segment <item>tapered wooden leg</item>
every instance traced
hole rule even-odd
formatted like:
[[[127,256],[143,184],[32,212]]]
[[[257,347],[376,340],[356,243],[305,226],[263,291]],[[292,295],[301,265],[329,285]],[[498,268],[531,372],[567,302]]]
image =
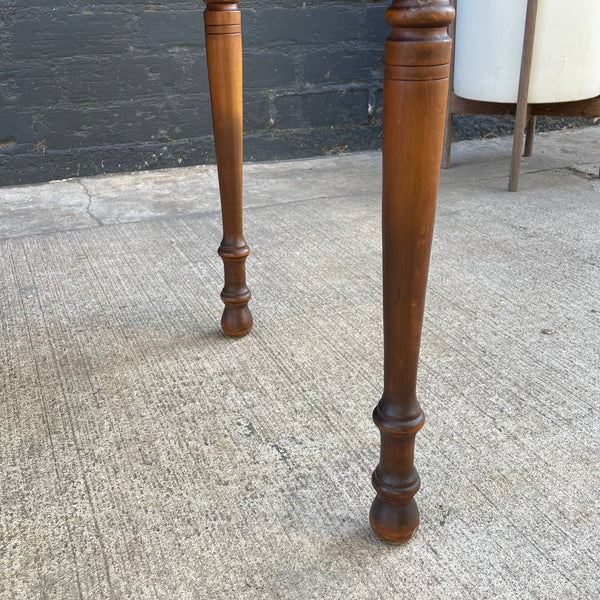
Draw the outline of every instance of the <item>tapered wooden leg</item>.
[[[454,11],[446,0],[394,0],[385,17],[393,29],[386,43],[383,112],[383,224],[384,346],[384,393],[372,416],[381,433],[381,456],[372,480],[377,495],[371,508],[370,521],[377,536],[390,543],[406,543],[419,525],[419,515],[414,496],[421,484],[413,462],[415,435],[424,423],[424,416],[416,397],[417,368],[438,183],[445,124],[451,42],[446,29],[453,19]]]
[[[241,15],[236,2],[229,0],[205,0],[206,8],[204,15],[206,39],[206,48],[214,132],[222,210],[223,236],[218,252],[224,262],[225,284],[221,294],[225,307],[221,322],[224,333],[231,336],[243,336],[252,329],[252,317],[248,307],[250,292],[246,284],[245,262],[249,249],[243,236],[242,203],[243,121]]]
[[[532,156],[533,146],[535,134],[536,122],[536,116],[530,116],[528,120],[527,125],[525,137],[525,145],[524,149],[523,156],[528,157]]]
[[[520,177],[521,159],[523,152],[523,141],[526,127],[529,120],[528,116],[529,110],[527,103],[523,106],[519,103],[517,103],[515,119],[515,126],[513,136],[513,141],[511,157],[511,165],[509,179],[509,191],[516,192],[518,189]]]
[[[453,131],[453,113],[452,100],[454,93],[454,74],[455,48],[454,43],[452,47],[449,76],[448,97],[444,140],[441,165],[444,169],[450,168],[451,156],[451,151]],[[455,36],[455,24],[453,21],[449,27],[449,35],[453,40]],[[451,6],[456,10],[456,0],[450,0]]]
[[[451,150],[453,130],[453,115],[450,110],[450,107],[448,107],[446,118],[444,140],[442,156],[441,167],[447,170],[450,166],[451,158]]]
[[[538,0],[527,0],[527,6],[521,67],[515,118],[515,128],[514,132],[508,190],[514,192],[518,190],[520,175],[521,160],[523,145],[523,137],[526,127],[531,116],[531,109],[528,103],[528,97],[534,40],[535,25],[537,12]]]

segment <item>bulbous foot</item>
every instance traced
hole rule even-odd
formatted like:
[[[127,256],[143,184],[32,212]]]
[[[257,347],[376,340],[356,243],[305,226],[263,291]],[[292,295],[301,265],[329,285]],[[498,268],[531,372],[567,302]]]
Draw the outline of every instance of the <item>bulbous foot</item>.
[[[371,526],[373,530],[380,539],[390,544],[397,545],[405,543],[410,539],[419,526],[420,519],[416,501],[412,497],[406,504],[393,504],[388,502],[378,495],[373,502],[371,508],[369,517]]]
[[[253,318],[247,304],[226,305],[222,316],[221,323],[222,329],[225,334],[232,337],[243,337],[251,331],[253,324]]]

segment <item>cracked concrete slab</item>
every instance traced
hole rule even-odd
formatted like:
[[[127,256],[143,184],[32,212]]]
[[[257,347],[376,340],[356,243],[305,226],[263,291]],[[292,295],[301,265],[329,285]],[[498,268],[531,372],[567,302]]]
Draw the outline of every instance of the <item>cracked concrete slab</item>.
[[[0,189],[0,237],[5,238],[43,232],[122,223],[137,222],[220,211],[217,172],[215,165],[90,177],[33,186],[23,186]],[[268,163],[246,163],[244,171],[244,206],[248,208],[345,195],[350,188],[358,194],[378,194],[381,188],[381,160],[378,151],[330,157]],[[600,171],[599,127],[538,134],[532,157],[522,159],[522,174],[563,169],[579,170],[593,177]],[[453,145],[451,168],[442,170],[441,185],[465,185],[486,179],[496,179],[495,187],[499,191],[506,188],[510,161],[511,137],[461,142]],[[39,217],[18,218],[19,206],[29,215],[37,213]],[[87,200],[77,193],[77,185],[82,186]]]
[[[87,212],[90,200],[81,184],[76,180],[68,180],[35,185],[20,186],[7,188],[0,188],[0,239],[53,232],[92,227],[96,225],[96,219]]]
[[[215,165],[89,178],[81,179],[93,198],[94,213],[104,224],[144,221],[168,216],[172,217],[220,211],[217,171]],[[271,163],[247,164],[244,170],[244,206],[248,208],[310,199],[344,193],[349,183],[359,192],[371,191],[378,166],[379,158],[377,153],[359,153],[326,159],[320,158]]]

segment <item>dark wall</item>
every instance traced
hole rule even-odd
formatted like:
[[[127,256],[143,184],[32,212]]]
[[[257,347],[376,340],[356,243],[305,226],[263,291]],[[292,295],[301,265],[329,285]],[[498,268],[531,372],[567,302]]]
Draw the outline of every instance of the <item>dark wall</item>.
[[[203,4],[200,0],[172,2],[98,0],[91,2],[68,0],[0,0],[0,185],[33,182],[80,175],[214,162],[204,45]],[[388,3],[365,0],[248,0],[240,4],[243,16],[245,85],[245,152],[247,160],[276,159],[379,147],[382,70],[382,42],[388,33],[383,14]]]

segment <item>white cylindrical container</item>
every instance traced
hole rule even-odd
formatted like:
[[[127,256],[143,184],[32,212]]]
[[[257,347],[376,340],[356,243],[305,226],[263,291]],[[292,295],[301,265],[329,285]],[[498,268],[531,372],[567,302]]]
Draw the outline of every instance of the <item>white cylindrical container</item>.
[[[535,36],[528,99],[528,103],[550,103],[582,100],[600,95],[600,0],[538,0]],[[458,0],[457,7],[455,42],[454,90],[458,96],[481,101],[513,103],[517,101],[527,4],[527,0]]]

